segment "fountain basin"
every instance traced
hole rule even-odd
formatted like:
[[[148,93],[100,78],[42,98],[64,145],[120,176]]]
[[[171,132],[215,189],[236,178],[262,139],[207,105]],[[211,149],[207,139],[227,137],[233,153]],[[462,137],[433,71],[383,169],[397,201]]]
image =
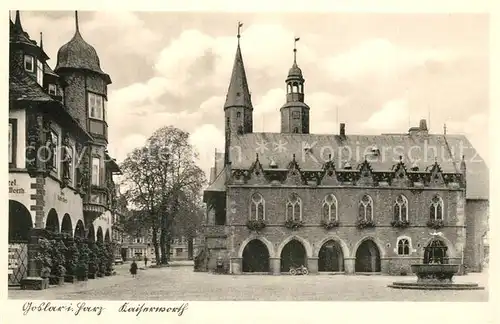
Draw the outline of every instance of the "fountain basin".
[[[452,278],[460,270],[460,265],[456,264],[415,264],[411,266],[412,272],[416,274],[418,278],[416,282],[394,282],[387,287],[398,289],[408,289],[431,290],[483,290],[484,288],[475,283],[453,283]]]
[[[413,264],[411,266],[412,272],[416,274],[418,279],[417,282],[440,283],[451,283],[454,275],[459,271],[460,265],[456,264]]]

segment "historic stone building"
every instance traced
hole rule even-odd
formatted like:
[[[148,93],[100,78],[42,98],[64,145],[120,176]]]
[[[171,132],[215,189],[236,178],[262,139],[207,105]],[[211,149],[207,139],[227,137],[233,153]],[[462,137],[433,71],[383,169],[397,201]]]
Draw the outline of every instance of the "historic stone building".
[[[101,70],[98,56],[94,48],[84,41],[80,33],[76,16],[76,29],[73,38],[58,50],[56,67],[53,71],[46,62],[50,60],[43,47],[42,34],[38,43],[23,30],[19,10],[14,21],[10,21],[9,122],[9,264],[9,284],[18,284],[23,277],[37,277],[35,264],[28,259],[28,241],[36,242],[36,229],[45,229],[55,232],[64,232],[91,240],[110,241],[112,236],[113,207],[115,202],[115,187],[112,174],[119,172],[118,164],[107,154],[107,126],[106,113],[107,87],[111,82],[110,77]]]
[[[253,108],[238,38],[234,65],[224,108],[226,137],[224,158],[217,158],[212,170],[210,183],[204,194],[207,211],[203,235],[205,248],[198,257],[197,267],[201,270],[213,270],[220,258],[230,273],[255,272],[278,274],[300,265],[306,265],[311,273],[324,272],[356,273],[377,272],[392,274],[410,273],[410,263],[445,262],[467,265],[470,270],[480,270],[485,248],[483,243],[488,229],[488,168],[464,135],[430,134],[424,120],[404,134],[350,135],[344,124],[340,124],[339,134],[309,134],[309,107],[306,103],[303,74],[297,63],[295,49],[293,64],[285,81],[287,90],[281,110],[281,133],[254,133],[252,122]],[[424,248],[431,243],[445,246],[446,255],[427,255]]]

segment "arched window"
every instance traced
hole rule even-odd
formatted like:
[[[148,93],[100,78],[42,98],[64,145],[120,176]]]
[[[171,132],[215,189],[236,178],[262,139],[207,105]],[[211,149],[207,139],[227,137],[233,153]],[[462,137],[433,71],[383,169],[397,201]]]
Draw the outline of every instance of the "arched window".
[[[299,132],[298,127],[294,127],[293,132],[294,133],[298,133]]]
[[[291,194],[287,201],[286,206],[286,219],[301,220],[302,220],[302,211],[301,200],[299,196],[297,194],[293,193],[294,194]]]
[[[409,255],[410,253],[410,244],[409,239],[405,238],[400,238],[397,243],[397,247],[398,255]]]
[[[394,205],[394,220],[397,221],[407,221],[408,219],[408,201],[406,197],[402,195],[399,195],[396,200],[395,204]]]
[[[252,195],[251,202],[250,215],[250,219],[261,220],[265,220],[265,201],[263,197],[258,193],[256,193]]]
[[[328,194],[324,199],[322,208],[323,212],[323,219],[326,221],[337,220],[337,201],[336,197],[332,194]]]
[[[442,198],[436,195],[432,200],[430,207],[430,219],[433,220],[443,220],[443,202]]]
[[[241,118],[241,112],[237,112],[236,115],[237,118]]]
[[[295,93],[299,92],[298,91],[298,84],[297,83],[293,83],[292,88],[293,86],[293,88],[292,92]]]
[[[289,84],[287,86],[288,93],[292,93],[292,86],[293,85]]]
[[[372,221],[373,221],[373,203],[372,198],[368,195],[364,195],[361,200],[359,204],[359,218],[363,220]]]

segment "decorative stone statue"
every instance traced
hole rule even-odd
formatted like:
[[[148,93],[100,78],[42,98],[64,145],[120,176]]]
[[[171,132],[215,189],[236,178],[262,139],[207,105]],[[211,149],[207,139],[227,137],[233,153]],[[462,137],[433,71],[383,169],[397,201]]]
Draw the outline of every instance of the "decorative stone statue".
[[[66,135],[63,140],[63,144],[62,151],[63,155],[62,158],[62,168],[63,182],[66,186],[67,185],[71,179],[72,175],[71,174],[71,168],[73,161],[73,155],[72,148],[71,148],[68,136]]]

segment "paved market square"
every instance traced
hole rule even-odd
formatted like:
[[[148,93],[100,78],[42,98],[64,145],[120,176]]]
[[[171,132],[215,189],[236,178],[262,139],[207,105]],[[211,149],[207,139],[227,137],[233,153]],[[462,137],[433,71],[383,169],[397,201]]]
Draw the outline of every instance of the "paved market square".
[[[455,276],[455,282],[475,282],[487,289],[472,291],[432,291],[391,289],[386,286],[394,281],[409,280],[417,280],[412,276],[403,277],[378,275],[366,276],[324,275],[294,276],[250,275],[219,275],[193,271],[192,264],[174,264],[170,267],[140,270],[136,279],[131,278],[128,272],[128,264],[116,266],[117,275],[113,276],[55,287],[40,291],[9,289],[9,298],[15,299],[50,300],[169,300],[192,301],[427,301],[488,302],[488,273],[472,273],[465,276]]]

